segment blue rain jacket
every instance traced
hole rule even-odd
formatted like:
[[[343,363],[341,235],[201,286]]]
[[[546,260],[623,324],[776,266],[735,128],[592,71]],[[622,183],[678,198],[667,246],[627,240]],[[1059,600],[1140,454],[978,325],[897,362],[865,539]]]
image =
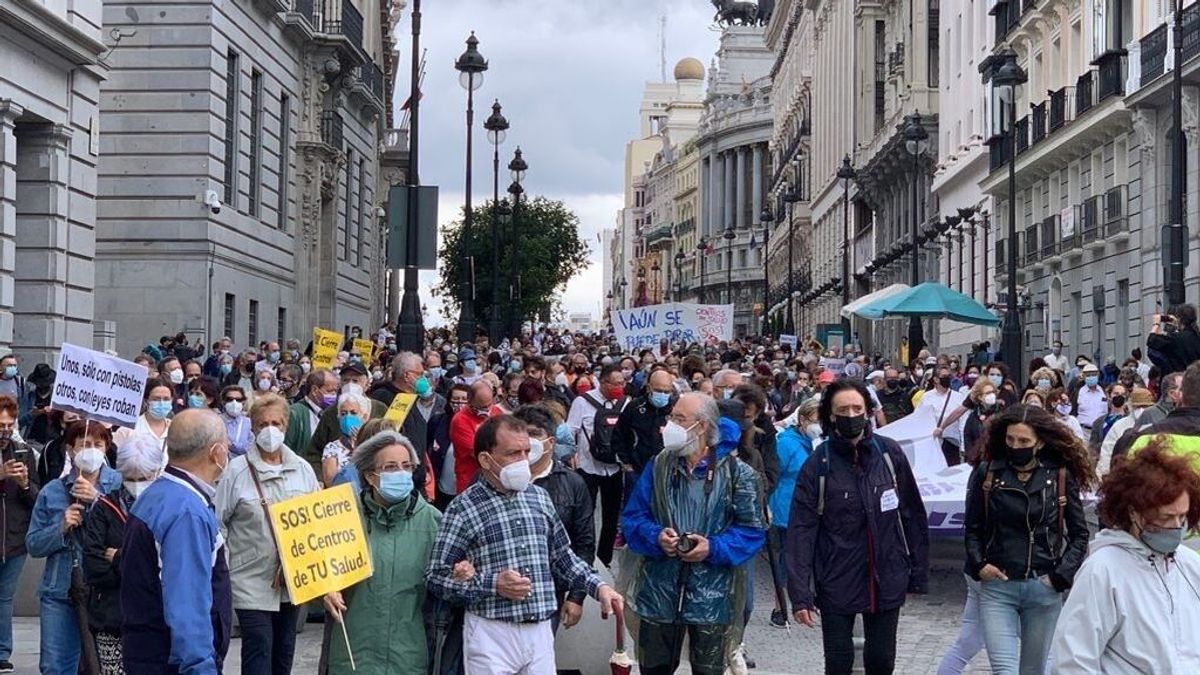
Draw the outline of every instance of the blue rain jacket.
[[[736,422],[723,417],[720,421],[721,441],[716,450],[711,480],[703,461],[690,476],[683,461],[675,452],[660,452],[642,473],[623,513],[622,530],[630,549],[644,557],[634,605],[639,616],[657,622],[693,624],[730,624],[733,620],[735,569],[750,560],[766,542],[757,472],[732,454],[737,448],[742,431]],[[673,526],[676,532],[701,534],[710,540],[710,554],[702,563],[684,563],[676,557],[668,557],[659,546],[658,537],[666,526]],[[670,515],[662,519],[654,512],[656,473],[664,478],[667,492],[664,499]],[[681,584],[686,584],[684,601],[679,612]]]

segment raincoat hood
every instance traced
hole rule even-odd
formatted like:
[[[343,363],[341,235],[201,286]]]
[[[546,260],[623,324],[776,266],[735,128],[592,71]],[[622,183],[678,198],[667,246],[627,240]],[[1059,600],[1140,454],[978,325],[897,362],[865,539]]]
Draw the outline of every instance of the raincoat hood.
[[[1163,556],[1149,549],[1141,540],[1124,530],[1107,528],[1099,531],[1089,545],[1089,556],[1095,554],[1104,548],[1115,547],[1125,550],[1140,559],[1147,559],[1153,557],[1163,558]]]
[[[741,440],[742,430],[738,422],[726,417],[720,417],[718,427],[720,431],[720,441],[717,446],[715,452],[718,460],[723,460],[738,449]]]

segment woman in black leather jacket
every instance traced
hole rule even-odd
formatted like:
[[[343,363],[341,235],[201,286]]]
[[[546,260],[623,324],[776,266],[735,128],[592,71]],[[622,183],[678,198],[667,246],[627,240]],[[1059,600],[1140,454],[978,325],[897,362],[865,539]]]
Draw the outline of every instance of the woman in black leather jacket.
[[[982,459],[971,477],[967,492],[965,521],[966,573],[981,583],[979,603],[982,629],[993,673],[1009,675],[1042,674],[1063,598],[1087,552],[1088,533],[1079,491],[1092,487],[1097,480],[1081,441],[1047,411],[1033,406],[1017,405],[990,419]]]

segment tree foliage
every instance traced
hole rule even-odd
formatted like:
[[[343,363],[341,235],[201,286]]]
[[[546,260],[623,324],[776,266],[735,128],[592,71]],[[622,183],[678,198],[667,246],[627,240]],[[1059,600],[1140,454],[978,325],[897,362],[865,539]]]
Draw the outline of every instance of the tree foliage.
[[[444,299],[443,310],[451,321],[459,315],[462,280],[460,275],[470,256],[474,258],[475,306],[480,328],[486,328],[493,312],[499,311],[502,322],[510,321],[510,279],[514,228],[519,238],[520,314],[522,320],[534,318],[544,321],[561,314],[560,297],[570,279],[589,266],[590,247],[579,237],[579,218],[563,202],[542,197],[523,198],[508,224],[499,223],[497,255],[499,266],[499,289],[493,289],[491,274],[493,262],[492,229],[493,204],[488,203],[476,208],[468,242],[464,243],[462,219],[451,223],[442,229],[439,256],[439,282],[432,291]]]

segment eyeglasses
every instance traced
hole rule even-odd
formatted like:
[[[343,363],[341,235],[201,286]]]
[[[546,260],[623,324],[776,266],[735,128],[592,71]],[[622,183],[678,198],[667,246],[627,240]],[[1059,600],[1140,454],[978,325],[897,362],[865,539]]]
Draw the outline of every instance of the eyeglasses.
[[[244,402],[246,398],[235,396],[227,396],[223,398],[223,402],[231,402],[235,401],[240,402]]]

